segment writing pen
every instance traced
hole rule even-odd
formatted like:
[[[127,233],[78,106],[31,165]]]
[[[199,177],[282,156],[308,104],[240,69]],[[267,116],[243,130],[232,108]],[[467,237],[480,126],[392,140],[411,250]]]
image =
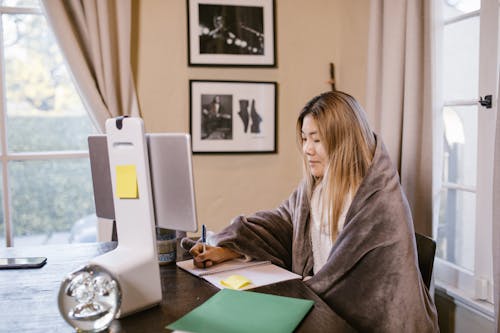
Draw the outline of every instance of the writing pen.
[[[204,224],[202,224],[202,236],[203,252],[207,251],[206,250],[206,225]],[[206,268],[206,265],[204,261],[203,264],[204,268]]]

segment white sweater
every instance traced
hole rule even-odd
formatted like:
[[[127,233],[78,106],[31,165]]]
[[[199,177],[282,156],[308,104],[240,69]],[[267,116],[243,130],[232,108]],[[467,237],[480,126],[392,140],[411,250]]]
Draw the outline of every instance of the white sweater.
[[[313,253],[314,265],[313,270],[315,274],[323,267],[327,260],[331,249],[334,243],[331,239],[330,232],[330,227],[326,221],[320,221],[321,212],[322,210],[321,187],[319,184],[314,190],[311,200],[311,212],[310,219],[311,217],[310,231]],[[350,194],[345,202],[345,203],[338,221],[338,232],[340,233],[343,229],[347,212],[352,201],[352,197]]]

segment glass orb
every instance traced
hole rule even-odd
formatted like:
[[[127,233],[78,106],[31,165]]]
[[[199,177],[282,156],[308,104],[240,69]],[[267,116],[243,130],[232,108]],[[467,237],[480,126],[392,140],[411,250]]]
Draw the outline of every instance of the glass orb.
[[[121,301],[121,290],[117,279],[108,271],[102,267],[97,265],[86,265],[80,269],[71,273],[62,281],[58,296],[58,301],[59,309],[64,319],[79,332],[99,332],[108,328],[113,320],[119,312]]]

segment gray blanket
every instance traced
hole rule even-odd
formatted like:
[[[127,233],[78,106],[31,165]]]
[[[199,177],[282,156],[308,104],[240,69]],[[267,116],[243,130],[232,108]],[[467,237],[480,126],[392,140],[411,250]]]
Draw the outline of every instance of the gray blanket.
[[[305,283],[323,299],[338,314],[357,330],[364,332],[438,332],[436,309],[419,273],[413,225],[408,203],[400,185],[398,176],[380,139],[378,141],[372,164],[357,192],[348,211],[344,228],[331,249],[327,263],[321,270]],[[217,244],[261,260],[268,260],[303,276],[313,275],[313,260],[311,240],[309,232],[309,205],[304,184],[301,184],[290,197],[275,210],[258,212],[251,216],[239,216],[227,227],[215,236]]]

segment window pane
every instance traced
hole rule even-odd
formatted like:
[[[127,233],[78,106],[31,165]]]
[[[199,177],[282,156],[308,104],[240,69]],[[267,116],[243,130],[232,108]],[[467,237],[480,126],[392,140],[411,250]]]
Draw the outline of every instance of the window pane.
[[[70,160],[31,161],[15,161],[9,162],[9,167],[12,223],[15,246],[74,242],[75,240],[88,241],[95,241],[96,230],[95,225],[95,217],[91,216],[95,211],[93,199],[92,184],[88,159],[72,159]]]
[[[479,36],[479,17],[472,17],[465,20],[451,24],[445,26],[443,40],[443,92],[445,101],[454,100],[478,100],[478,94]]]
[[[455,106],[453,107],[445,107],[443,110],[444,132],[443,163],[443,182],[457,184],[475,188],[476,184],[477,166],[477,128],[478,110],[477,106],[469,106],[459,107]]]
[[[23,7],[40,8],[40,5],[39,0],[0,0],[0,5],[4,6],[13,7]]]
[[[8,14],[2,14],[2,21],[4,32],[5,89],[7,113],[7,128],[8,150],[12,152],[31,152],[65,150],[87,150],[87,135],[95,131],[79,97],[74,88],[67,71],[61,54],[56,42],[47,25],[45,19],[42,15],[21,14],[16,15]]]
[[[448,19],[481,9],[480,8],[481,0],[443,0],[442,5],[443,3],[443,9],[444,19]]]
[[[471,271],[473,271],[474,265],[475,213],[476,195],[473,193],[452,189],[443,189],[441,196],[441,201],[437,240],[437,256]]]

